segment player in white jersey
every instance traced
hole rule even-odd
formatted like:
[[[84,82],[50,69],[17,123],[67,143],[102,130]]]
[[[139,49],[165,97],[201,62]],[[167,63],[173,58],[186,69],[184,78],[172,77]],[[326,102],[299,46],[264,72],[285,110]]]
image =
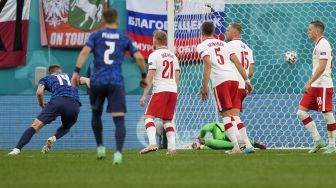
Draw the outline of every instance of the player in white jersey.
[[[148,135],[149,142],[149,146],[140,151],[140,154],[144,154],[152,151],[156,151],[158,148],[156,141],[156,130],[154,122],[154,118],[158,118],[162,119],[166,134],[168,143],[168,150],[167,154],[175,154],[176,150],[175,141],[175,129],[172,123],[172,121],[177,100],[177,90],[179,83],[179,72],[180,70],[178,60],[174,53],[167,49],[167,35],[164,31],[158,30],[154,32],[153,43],[156,50],[150,54],[148,61],[149,68],[147,76],[148,86],[144,89],[144,93],[140,101],[141,106],[144,106],[145,100],[153,82],[153,93],[150,99],[145,112],[145,123],[147,135]]]
[[[323,33],[325,28],[324,24],[320,21],[313,21],[309,24],[307,33],[309,38],[315,42],[315,46],[312,55],[313,67],[312,76],[309,81],[305,84],[304,89],[304,94],[300,102],[299,107],[297,114],[299,118],[303,123],[306,128],[310,133],[314,140],[314,144],[313,148],[308,153],[315,153],[320,149],[326,146],[319,133],[317,130],[316,125],[312,118],[311,118],[307,112],[310,110],[321,112],[324,118],[327,125],[328,134],[329,142],[329,148],[323,153],[336,153],[335,147],[336,125],[334,116],[332,110],[333,106],[332,102],[333,94],[333,84],[331,75],[332,63],[332,50],[331,46],[327,40],[323,37]]]
[[[232,113],[232,108],[239,108],[238,89],[239,84],[237,75],[232,66],[236,66],[239,72],[244,79],[246,88],[250,91],[252,90],[252,86],[249,81],[245,71],[234,52],[232,50],[226,43],[220,40],[213,38],[214,32],[214,24],[211,22],[204,22],[201,27],[202,37],[202,43],[197,46],[197,50],[203,61],[204,67],[203,84],[201,90],[201,94],[202,100],[207,100],[208,96],[208,85],[210,78],[214,89],[214,93],[218,110],[220,113],[223,119],[224,126],[229,138],[234,146],[231,153],[241,153],[238,143],[236,132],[231,119]]]
[[[242,32],[242,26],[237,23],[231,23],[226,30],[226,39],[231,42],[227,43],[236,55],[240,61],[245,71],[250,79],[253,74],[253,67],[254,63],[252,50],[243,42],[241,41],[240,36]],[[232,108],[232,117],[234,122],[235,122],[234,126],[237,132],[238,138],[239,143],[245,143],[247,148],[254,149],[247,135],[246,128],[240,118],[240,114],[243,110],[242,104],[244,100],[248,93],[245,87],[245,82],[243,78],[236,67],[233,67],[235,71],[238,76],[239,85],[238,90],[238,96],[239,104],[238,108]]]

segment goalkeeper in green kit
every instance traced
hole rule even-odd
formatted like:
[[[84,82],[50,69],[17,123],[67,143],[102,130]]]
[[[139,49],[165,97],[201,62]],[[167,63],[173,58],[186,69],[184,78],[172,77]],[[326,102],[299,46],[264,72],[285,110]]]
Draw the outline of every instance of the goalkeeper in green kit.
[[[195,149],[230,149],[234,148],[232,143],[228,137],[225,131],[224,125],[223,123],[213,122],[214,123],[210,123],[203,126],[200,132],[200,134],[198,138],[198,141],[192,143],[192,148]],[[254,148],[265,149],[268,147],[264,144],[261,144],[254,141],[250,139],[251,142]],[[209,132],[211,133],[213,138],[211,139],[206,140],[204,139],[205,135]],[[240,146],[243,147],[245,146]]]

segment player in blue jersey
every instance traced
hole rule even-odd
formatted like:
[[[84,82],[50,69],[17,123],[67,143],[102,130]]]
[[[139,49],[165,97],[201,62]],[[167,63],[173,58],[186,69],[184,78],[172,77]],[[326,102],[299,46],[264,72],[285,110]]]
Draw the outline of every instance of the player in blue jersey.
[[[47,141],[45,145],[42,149],[42,152],[45,154],[49,152],[53,144],[59,139],[69,132],[70,128],[76,123],[81,104],[80,101],[77,89],[71,86],[70,78],[72,78],[67,74],[63,74],[60,66],[53,64],[55,65],[50,65],[48,69],[49,75],[41,79],[38,86],[36,94],[39,104],[42,109],[42,111],[37,117],[32,124],[22,135],[19,141],[16,146],[8,155],[18,155],[23,147],[28,143],[35,133],[39,131],[43,126],[50,123],[55,120],[60,115],[62,124],[57,130],[54,136],[50,137]],[[52,93],[49,103],[45,104],[43,100],[43,94],[45,90]],[[80,77],[80,83],[89,85],[89,79],[84,77]]]
[[[72,80],[73,85],[78,85],[79,72],[91,52],[93,52],[94,57],[93,68],[90,75],[90,82],[91,86],[90,91],[90,100],[92,111],[92,128],[95,136],[97,147],[97,158],[101,159],[105,158],[106,154],[102,136],[102,122],[101,118],[105,99],[108,101],[107,112],[111,113],[116,127],[115,137],[116,139],[116,151],[114,154],[114,164],[120,164],[122,161],[122,154],[121,154],[126,133],[124,115],[126,111],[126,107],[124,81],[122,74],[122,63],[124,59],[125,51],[129,51],[135,58],[141,72],[142,78],[140,84],[143,88],[147,85],[146,80],[146,68],[144,59],[142,55],[134,45],[132,40],[126,35],[118,30],[118,15],[116,10],[108,8],[104,11],[103,16],[106,27],[91,34],[88,40],[79,55],[73,75]]]

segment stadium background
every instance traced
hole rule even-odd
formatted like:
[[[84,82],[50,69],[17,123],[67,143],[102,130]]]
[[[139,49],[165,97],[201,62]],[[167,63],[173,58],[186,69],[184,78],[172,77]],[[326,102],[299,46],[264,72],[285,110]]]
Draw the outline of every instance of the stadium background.
[[[306,34],[307,23],[314,19],[319,19],[318,11],[322,10],[326,18],[322,20],[327,25],[326,36],[334,46],[336,37],[335,29],[336,23],[332,15],[336,14],[335,10],[336,2],[320,3],[316,5],[302,3],[278,4],[258,4],[250,5],[236,4],[226,5],[225,9],[227,24],[231,21],[242,22],[246,28],[243,38],[254,51],[256,63],[254,79],[255,87],[255,94],[247,99],[247,110],[242,116],[248,126],[255,126],[251,130],[250,135],[275,147],[282,147],[284,142],[289,142],[289,147],[295,147],[296,142],[308,143],[309,138],[302,135],[307,135],[297,120],[295,113],[301,94],[304,83],[311,73],[311,51],[314,44],[307,39]],[[19,68],[0,70],[0,149],[9,149],[13,147],[22,131],[30,124],[39,111],[34,94],[35,93],[34,78],[35,66],[47,66],[52,62],[61,65],[65,72],[72,72],[79,50],[71,49],[51,49],[51,62],[47,62],[49,57],[48,49],[40,45],[38,6],[37,1],[32,1],[31,6],[29,24],[27,65]],[[126,84],[128,112],[126,119],[128,132],[126,142],[126,148],[140,148],[146,143],[144,128],[142,124],[142,117],[143,109],[138,104],[139,95],[142,91],[138,86],[139,75],[136,64],[130,58],[126,58],[123,67],[123,71]],[[85,94],[85,88],[81,88],[81,97],[83,104],[78,122],[69,135],[65,136],[56,146],[57,149],[89,149],[95,146],[90,124],[91,115],[88,98]],[[26,149],[39,149],[44,142],[56,129],[61,122],[57,121],[49,125],[33,138],[31,143],[27,145]],[[104,114],[103,120],[104,124],[104,137],[106,145],[110,148],[114,147],[114,127],[109,114]],[[125,32],[126,22],[125,0],[110,1],[110,5],[119,11],[120,21],[120,29]],[[289,48],[297,51],[300,57],[299,62],[290,66],[283,63],[283,53]],[[192,130],[197,128],[201,125],[180,125]],[[313,115],[319,125],[322,121],[321,116]],[[191,72],[192,77],[200,77],[196,70],[194,76]],[[246,117],[252,112],[254,116]],[[274,122],[275,117],[281,121]],[[321,131],[325,127],[319,126]],[[281,130],[281,134],[276,133]]]

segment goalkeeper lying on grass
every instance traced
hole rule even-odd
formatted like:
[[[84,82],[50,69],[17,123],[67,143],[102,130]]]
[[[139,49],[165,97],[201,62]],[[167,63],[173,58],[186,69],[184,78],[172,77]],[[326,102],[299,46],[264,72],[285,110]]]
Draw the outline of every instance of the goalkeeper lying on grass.
[[[195,149],[232,149],[233,145],[229,139],[225,131],[223,123],[222,123],[215,122],[204,125],[202,128],[197,142],[193,142],[192,144],[192,148]],[[251,144],[252,142],[253,147],[261,149],[266,149],[266,145],[255,142],[251,139],[250,138]],[[213,138],[211,139],[206,140],[204,139],[205,135],[209,132],[211,133]],[[243,147],[245,146],[240,146]]]

